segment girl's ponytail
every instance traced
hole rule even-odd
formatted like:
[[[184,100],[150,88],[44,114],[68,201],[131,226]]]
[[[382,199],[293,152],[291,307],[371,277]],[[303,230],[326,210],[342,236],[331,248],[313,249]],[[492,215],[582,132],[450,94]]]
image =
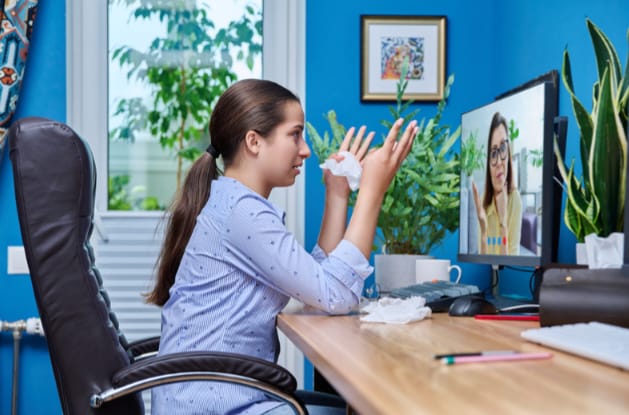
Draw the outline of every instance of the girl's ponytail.
[[[218,177],[218,170],[215,158],[206,151],[202,156],[193,163],[186,177],[183,186],[169,210],[170,215],[168,219],[165,237],[158,260],[156,282],[154,288],[146,297],[147,302],[163,306],[169,298],[169,291],[175,280],[175,276],[184,253],[187,244],[191,236],[198,216],[209,197],[212,181]]]

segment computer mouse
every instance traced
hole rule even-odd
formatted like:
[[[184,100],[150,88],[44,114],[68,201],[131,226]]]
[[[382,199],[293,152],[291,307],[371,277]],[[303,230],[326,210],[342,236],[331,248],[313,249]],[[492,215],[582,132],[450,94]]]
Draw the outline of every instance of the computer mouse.
[[[482,297],[478,296],[467,296],[465,297],[461,297],[454,300],[451,305],[448,312],[450,316],[473,316],[477,314],[496,314],[498,311],[494,304]]]

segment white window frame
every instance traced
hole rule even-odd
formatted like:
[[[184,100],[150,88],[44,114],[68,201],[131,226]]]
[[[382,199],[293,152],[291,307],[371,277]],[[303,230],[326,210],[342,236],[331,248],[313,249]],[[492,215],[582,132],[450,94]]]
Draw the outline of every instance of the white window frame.
[[[96,193],[97,220],[117,213],[107,213],[107,182],[108,160],[107,119],[108,113],[107,87],[108,49],[107,34],[107,0],[66,0],[66,35],[67,123],[88,142],[94,155],[98,177]],[[305,0],[263,0],[264,15],[263,30],[263,46],[264,50],[262,68],[264,78],[276,81],[296,93],[305,105]],[[294,187],[273,190],[271,200],[286,211],[286,226],[302,244],[304,240],[305,184],[305,173],[299,176]],[[284,358],[280,357],[280,362],[295,374],[301,385],[303,381],[303,356],[292,344],[283,344]],[[136,215],[144,217],[156,217],[155,212],[125,212],[125,215]]]
[[[97,171],[107,172],[107,66],[107,1],[66,0],[67,32],[67,123],[87,140],[91,147],[95,157]],[[264,42],[263,77],[280,83],[298,94],[305,104],[305,0],[264,0]],[[272,197],[274,201],[287,210],[287,224],[289,229],[297,235],[299,240],[303,242],[304,214],[304,175],[300,175],[296,185],[288,189],[278,189]],[[96,197],[96,207],[101,212],[107,212],[107,180],[99,180],[97,184]],[[100,177],[107,177],[104,173]]]

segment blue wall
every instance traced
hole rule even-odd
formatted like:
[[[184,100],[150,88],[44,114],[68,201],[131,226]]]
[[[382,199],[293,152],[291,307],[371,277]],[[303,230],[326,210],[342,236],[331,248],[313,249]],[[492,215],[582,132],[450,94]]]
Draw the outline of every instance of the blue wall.
[[[44,0],[39,3],[38,17],[35,24],[15,119],[26,116],[37,115],[64,121],[66,117],[65,22],[65,2],[61,0]],[[0,168],[0,321],[14,321],[38,316],[28,275],[7,275],[7,246],[22,245],[15,204],[11,166],[8,155],[8,148],[5,149]],[[43,338],[24,334],[20,348],[18,394],[18,414],[52,414],[61,413],[56,388],[46,344]],[[10,333],[0,333],[0,415],[11,414],[11,399],[13,338]]]
[[[585,17],[589,16],[605,31],[617,48],[623,62],[627,54],[626,32],[629,20],[629,8],[624,0],[604,0],[595,3],[590,0],[503,2],[496,0],[444,0],[437,2],[363,0],[359,1],[309,0],[307,4],[307,80],[306,116],[320,132],[327,127],[321,115],[334,108],[344,125],[367,124],[374,129],[380,129],[379,120],[388,117],[387,104],[376,103],[362,104],[359,99],[360,43],[359,15],[364,14],[447,15],[447,72],[455,74],[456,80],[442,121],[453,126],[459,125],[461,113],[489,101],[496,95],[548,70],[560,68],[562,51],[567,45],[571,54],[577,91],[580,96],[588,97],[596,72],[589,38],[585,25]],[[41,1],[17,116],[38,115],[65,121],[65,2],[61,0]],[[29,280],[27,276],[6,276],[6,246],[21,245],[8,156],[5,152],[0,169],[0,320],[12,321],[37,315]],[[36,338],[26,338],[22,344],[19,410],[20,414],[61,413],[44,340]],[[313,158],[307,162],[306,245],[311,248],[316,241],[323,203],[323,194],[317,162]],[[10,414],[12,341],[9,335],[3,333],[0,337],[0,415]],[[566,94],[562,87],[560,97],[560,113],[568,115],[570,120],[567,154],[569,158],[577,155],[577,134]],[[574,262],[574,238],[561,224],[559,262]],[[464,281],[486,283],[488,268],[480,265],[461,264],[464,270]],[[433,254],[456,261],[458,235],[451,235]],[[434,115],[434,104],[418,104],[421,109],[420,117]],[[513,287],[505,287],[505,291],[526,291],[525,283]]]
[[[334,108],[339,119],[346,126],[368,124],[370,128],[385,133],[378,121],[390,117],[387,109],[388,103],[361,103],[359,98],[360,82],[360,15],[447,15],[447,74],[455,74],[455,81],[442,121],[454,128],[460,124],[460,114],[490,101],[497,95],[552,69],[561,70],[563,48],[569,47],[573,64],[573,76],[577,93],[588,108],[592,85],[597,75],[590,38],[585,25],[585,18],[590,17],[613,41],[624,65],[627,54],[627,31],[629,24],[629,9],[626,0],[607,0],[595,3],[588,0],[560,1],[532,0],[521,2],[446,0],[435,2],[365,0],[358,2],[340,2],[336,0],[308,1],[307,10],[306,84],[307,88],[306,116],[319,132],[327,130],[327,123],[321,115]],[[307,162],[306,243],[309,248],[316,243],[323,202],[323,192],[317,160],[315,156]],[[501,272],[501,293],[526,296],[529,292],[529,275],[507,270]],[[567,93],[560,85],[560,114],[569,116],[567,158],[578,157],[578,134]],[[484,265],[462,263],[463,281],[485,287],[489,284],[490,268]],[[561,222],[558,262],[575,263],[575,238]],[[454,233],[431,254],[456,262],[458,233]],[[416,104],[421,110],[419,117],[431,117],[435,112],[435,104]]]

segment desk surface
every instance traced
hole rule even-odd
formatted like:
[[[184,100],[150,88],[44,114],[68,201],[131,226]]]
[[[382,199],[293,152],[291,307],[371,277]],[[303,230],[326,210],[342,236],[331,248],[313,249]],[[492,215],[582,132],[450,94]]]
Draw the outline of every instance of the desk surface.
[[[405,325],[361,323],[357,316],[334,316],[310,315],[304,312],[280,313],[278,326],[308,358],[360,415],[381,414],[609,414],[629,413],[629,373],[609,366],[536,345],[520,339],[520,331],[540,325],[536,322],[502,321],[482,321],[467,317],[450,317],[445,314],[433,314],[433,318]],[[445,366],[433,358],[434,354],[472,351],[508,349],[522,351],[552,351],[554,355],[551,359],[535,361],[480,363]]]

